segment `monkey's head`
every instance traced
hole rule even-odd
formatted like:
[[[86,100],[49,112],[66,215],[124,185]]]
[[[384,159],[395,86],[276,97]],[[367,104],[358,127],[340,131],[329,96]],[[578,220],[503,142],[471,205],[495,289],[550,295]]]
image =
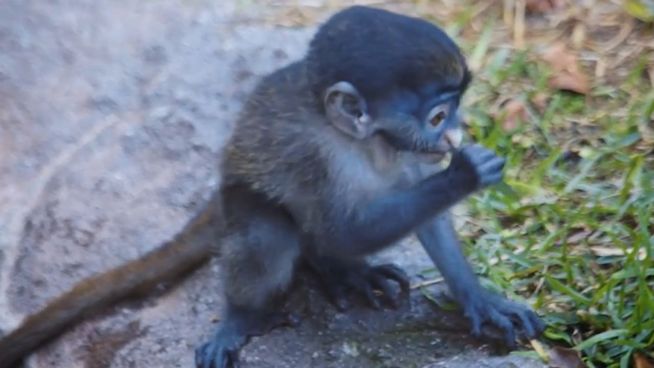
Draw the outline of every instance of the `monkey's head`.
[[[336,128],[355,139],[365,139],[376,134],[383,136],[387,142],[398,150],[432,154],[442,154],[459,146],[462,136],[458,111],[460,99],[466,89],[471,77],[464,58],[456,44],[438,27],[426,21],[377,9],[355,6],[336,14],[323,25],[312,40],[307,57],[311,87],[321,102],[326,116]]]

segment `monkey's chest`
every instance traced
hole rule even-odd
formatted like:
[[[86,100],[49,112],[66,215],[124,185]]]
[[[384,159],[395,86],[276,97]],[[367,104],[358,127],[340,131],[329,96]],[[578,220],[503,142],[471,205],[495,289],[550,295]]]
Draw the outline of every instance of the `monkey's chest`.
[[[332,162],[333,179],[336,183],[335,187],[339,189],[337,194],[351,203],[358,203],[384,194],[400,186],[406,175],[406,171],[400,162],[374,162],[364,155],[355,152],[345,155]]]

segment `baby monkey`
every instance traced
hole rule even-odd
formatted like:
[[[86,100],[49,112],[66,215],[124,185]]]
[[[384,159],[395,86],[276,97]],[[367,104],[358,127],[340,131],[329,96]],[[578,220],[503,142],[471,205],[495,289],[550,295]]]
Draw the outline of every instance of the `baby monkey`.
[[[368,7],[354,6],[335,14],[316,32],[305,58],[264,77],[243,108],[222,164],[224,181],[221,192],[226,225],[221,247],[227,302],[226,314],[213,339],[195,351],[198,368],[238,367],[238,353],[249,337],[294,320],[274,308],[271,300],[288,286],[298,260],[306,260],[321,277],[336,305],[344,309],[348,290],[360,293],[376,308],[384,301],[396,304],[390,281],[397,282],[405,291],[409,286],[407,276],[394,265],[370,265],[363,258],[415,232],[472,324],[472,333],[479,336],[483,323],[494,324],[504,332],[508,344],[514,345],[517,333],[533,339],[544,327],[534,311],[483,289],[465,259],[447,213],[449,208],[474,192],[501,181],[505,160],[478,144],[460,148],[461,134],[458,106],[471,78],[464,58],[455,43],[440,28],[423,20]],[[449,152],[453,152],[450,165],[439,171],[436,162]]]

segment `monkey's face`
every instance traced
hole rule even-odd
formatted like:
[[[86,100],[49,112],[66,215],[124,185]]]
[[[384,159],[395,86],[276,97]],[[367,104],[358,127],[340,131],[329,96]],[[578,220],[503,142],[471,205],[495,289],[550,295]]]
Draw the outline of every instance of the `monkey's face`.
[[[374,135],[381,136],[398,151],[409,151],[423,155],[442,156],[459,145],[462,137],[458,112],[459,101],[471,77],[464,58],[454,41],[442,30],[434,24],[420,19],[397,15],[383,10],[355,7],[350,10],[336,15],[318,31],[311,43],[306,62],[312,93],[323,98],[325,115],[333,126],[355,139],[365,139]]]
[[[375,131],[384,137],[392,146],[401,151],[410,151],[437,159],[439,159],[459,146],[462,140],[461,120],[458,111],[460,96],[459,91],[439,91],[434,87],[420,93],[408,90],[396,92],[387,97],[375,102],[371,107],[371,113],[375,118]]]
[[[326,114],[333,125],[344,133],[357,139],[365,139],[373,135],[380,135],[392,146],[399,151],[410,151],[435,161],[442,159],[445,155],[458,147],[462,140],[462,134],[460,116],[458,112],[459,103],[463,89],[457,86],[445,88],[435,83],[419,90],[397,88],[382,96],[376,98],[368,103],[352,84],[340,81],[327,90],[324,101]]]
[[[434,24],[420,19],[399,15],[381,10],[362,7],[354,7],[333,17],[317,32],[311,43],[306,62],[312,93],[323,99],[325,115],[333,126],[355,139],[365,139],[374,135],[379,135],[398,151],[409,151],[423,155],[442,156],[459,145],[462,137],[458,112],[459,101],[471,78],[466,62],[457,45],[444,31]]]

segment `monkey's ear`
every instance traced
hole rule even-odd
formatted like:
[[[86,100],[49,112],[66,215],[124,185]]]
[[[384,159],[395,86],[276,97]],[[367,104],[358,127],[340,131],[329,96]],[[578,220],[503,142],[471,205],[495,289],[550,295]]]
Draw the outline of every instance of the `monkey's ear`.
[[[326,115],[332,124],[338,129],[356,139],[363,139],[368,137],[374,132],[372,118],[368,115],[366,102],[353,85],[347,82],[341,81],[328,88],[325,93],[324,104]]]

